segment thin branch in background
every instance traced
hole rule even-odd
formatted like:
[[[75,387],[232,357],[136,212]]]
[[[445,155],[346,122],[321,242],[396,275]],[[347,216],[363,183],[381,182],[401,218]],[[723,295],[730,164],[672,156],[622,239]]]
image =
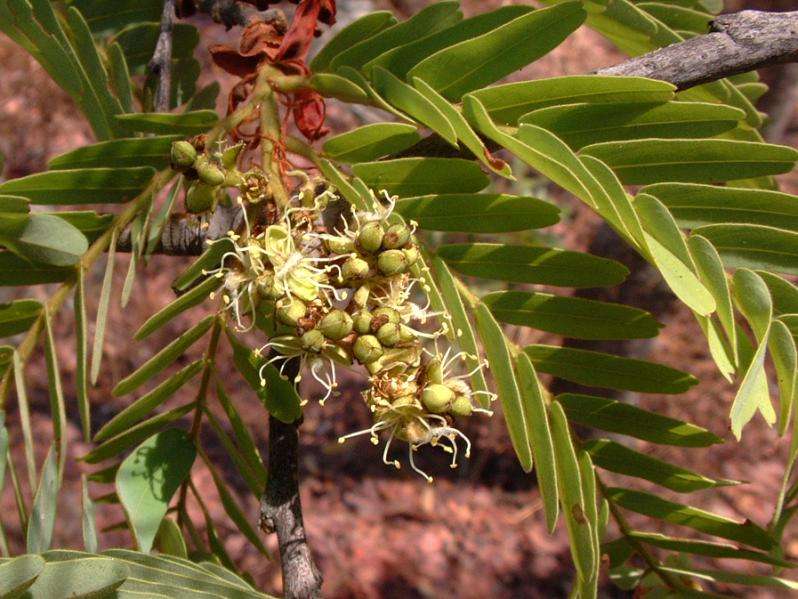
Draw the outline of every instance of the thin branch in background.
[[[164,0],[159,34],[153,55],[148,64],[148,70],[150,77],[157,79],[157,85],[154,104],[155,112],[169,112],[170,104],[172,73],[172,66],[173,24],[176,17],[175,10],[175,0]]]
[[[798,63],[794,63],[780,66],[767,94],[763,99],[761,109],[768,114],[769,118],[763,129],[764,138],[774,143],[779,143],[783,141],[791,125],[796,112],[796,105],[798,105]]]

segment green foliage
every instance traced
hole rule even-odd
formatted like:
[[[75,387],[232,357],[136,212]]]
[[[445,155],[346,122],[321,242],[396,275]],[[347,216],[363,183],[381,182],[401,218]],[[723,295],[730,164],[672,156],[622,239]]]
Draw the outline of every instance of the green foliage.
[[[719,0],[547,1],[547,9],[510,5],[463,20],[457,1],[436,2],[403,22],[386,11],[367,15],[339,31],[311,61],[309,77],[289,82],[324,96],[381,110],[385,119],[330,137],[315,150],[289,138],[287,150],[302,149],[341,198],[365,212],[377,210],[369,189],[399,196],[389,224],[410,223],[422,246],[414,271],[444,325],[450,343],[459,349],[484,409],[490,379],[497,392],[514,449],[524,472],[535,470],[549,530],[564,520],[576,570],[574,597],[596,597],[603,554],[610,555],[610,578],[629,589],[653,588],[663,596],[703,596],[722,583],[794,589],[796,584],[783,578],[695,568],[689,555],[740,560],[790,568],[778,548],[784,528],[798,509],[792,478],[798,443],[793,439],[783,487],[769,527],[734,520],[631,488],[607,488],[603,470],[686,494],[733,483],[648,455],[633,440],[700,450],[723,440],[702,427],[588,393],[551,396],[537,376],[541,372],[585,387],[677,395],[697,384],[697,378],[663,364],[558,345],[516,346],[499,323],[585,340],[645,339],[657,336],[662,324],[636,307],[545,292],[530,285],[582,288],[619,285],[630,272],[616,261],[555,247],[528,231],[560,223],[559,207],[534,197],[504,193],[515,175],[502,157],[514,156],[516,177],[530,169],[580,200],[658,271],[671,290],[694,314],[720,372],[737,386],[729,423],[737,439],[757,412],[782,435],[795,428],[798,396],[798,290],[789,277],[798,275],[798,197],[777,190],[771,176],[793,170],[798,150],[764,143],[758,130],[763,118],[752,104],[764,90],[753,72],[679,92],[669,83],[634,77],[583,75],[494,84],[548,53],[584,23],[633,56],[700,34],[723,5]],[[269,478],[256,443],[216,375],[217,346],[229,344],[235,368],[270,415],[290,424],[303,416],[295,385],[238,337],[219,306],[117,383],[114,395],[129,394],[165,376],[92,432],[88,384],[99,378],[117,245],[126,227],[132,253],[122,305],[184,193],[197,187],[193,165],[172,183],[171,142],[201,133],[218,140],[230,125],[214,111],[220,85],[212,83],[196,93],[198,30],[185,21],[174,25],[173,84],[169,112],[151,112],[152,82],[141,82],[158,34],[162,2],[0,0],[0,29],[34,57],[83,112],[98,142],[54,157],[47,171],[0,183],[0,287],[61,283],[46,303],[25,298],[0,306],[0,337],[27,334],[18,346],[0,350],[0,407],[14,383],[25,448],[26,472],[36,495],[28,506],[11,461],[0,460],[0,483],[10,478],[29,554],[0,562],[0,592],[3,596],[104,595],[263,597],[238,575],[207,558],[232,566],[215,524],[190,478],[196,454],[210,472],[227,518],[264,555],[267,550],[224,471],[204,452],[200,425],[208,423],[248,494],[261,495]],[[83,527],[86,552],[49,551],[67,448],[67,414],[51,320],[75,286],[77,399],[84,437],[96,443],[82,459],[89,464],[105,463],[83,481]],[[237,247],[227,237],[208,246],[172,283],[177,297],[141,325],[135,339],[145,339],[187,311],[211,300],[226,281],[211,275]],[[54,441],[37,478],[24,368],[43,333]],[[115,549],[98,555],[94,503],[120,503],[140,552]],[[96,320],[90,372],[88,366],[88,269],[109,249]],[[714,540],[681,539],[629,528],[624,510],[699,531]],[[203,512],[208,541],[199,538],[184,503],[190,491]],[[97,204],[99,212],[31,212],[30,203],[57,206]],[[252,310],[253,326],[271,337],[277,330],[268,310]],[[174,395],[196,382],[193,399],[174,406]],[[114,483],[115,492],[92,498],[91,484]],[[582,436],[583,426],[620,436],[611,440]],[[188,348],[206,343],[201,359],[183,360]],[[495,282],[487,294],[465,275]],[[9,433],[0,428],[0,455],[5,456]],[[621,536],[607,542],[608,519]],[[154,208],[160,191],[172,185],[164,203]],[[490,364],[489,377],[480,367],[482,352]],[[210,203],[229,202],[220,192]]]

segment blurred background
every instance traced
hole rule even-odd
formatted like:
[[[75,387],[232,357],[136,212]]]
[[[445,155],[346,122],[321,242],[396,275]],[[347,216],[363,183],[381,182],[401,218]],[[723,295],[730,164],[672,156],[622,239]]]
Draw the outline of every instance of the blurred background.
[[[357,396],[363,380],[354,374],[346,379],[341,397],[321,408],[311,400],[301,430],[302,497],[311,546],[324,576],[325,595],[332,598],[423,597],[566,597],[572,570],[564,528],[548,536],[534,477],[523,474],[513,453],[500,412],[492,418],[473,418],[466,430],[475,445],[471,460],[450,471],[445,454],[427,450],[418,459],[437,480],[430,486],[410,471],[387,469],[366,437],[339,446],[337,436],[370,426],[370,414]],[[764,526],[770,519],[789,446],[758,418],[749,425],[741,442],[735,444],[728,429],[728,411],[734,390],[717,372],[690,311],[680,306],[649,269],[635,269],[640,262],[588,211],[517,164],[512,165],[520,178],[514,191],[557,202],[563,210],[562,222],[542,232],[518,235],[518,241],[541,241],[613,257],[632,266],[635,273],[625,285],[590,297],[625,302],[652,311],[665,326],[656,340],[603,344],[600,349],[663,362],[696,375],[702,382],[681,396],[626,395],[623,400],[698,424],[731,441],[705,451],[637,444],[637,449],[690,466],[709,476],[743,480],[750,484],[691,494],[692,504],[738,519],[749,518]],[[69,99],[24,51],[0,34],[0,151],[6,156],[4,178],[15,178],[44,169],[50,157],[92,141],[88,128]],[[145,319],[172,299],[171,280],[188,259],[155,256],[137,280],[131,301],[123,311],[117,303],[129,258],[119,255],[106,344],[106,356],[98,387],[92,390],[94,425],[100,426],[132,400],[110,396],[112,386],[204,313],[201,306],[141,343],[131,342],[132,334]],[[624,59],[605,39],[584,27],[549,55],[513,77],[518,80],[588,72]],[[279,563],[265,561],[227,519],[209,473],[196,465],[194,481],[206,500],[228,553],[266,592],[281,592]],[[782,66],[761,73],[772,90],[759,101],[760,109],[776,115],[767,132],[770,142],[796,145],[798,134],[798,68]],[[74,392],[74,338],[71,312],[65,309],[55,324],[70,422],[70,448],[75,458],[90,449],[81,441]],[[53,546],[81,547],[80,465],[69,459]],[[51,436],[48,393],[41,355],[29,365],[28,378],[38,462],[43,459]],[[265,450],[266,412],[243,381],[223,359],[221,377],[261,448]],[[217,79],[221,84],[220,111],[233,80],[211,63],[206,47],[214,43],[236,43],[237,33],[197,16],[203,37],[195,55],[202,65],[201,85]],[[424,0],[339,0],[339,28],[364,12],[385,8],[404,18],[428,3]],[[102,548],[131,544],[118,505],[98,505],[100,526],[113,529],[102,536]],[[378,117],[365,108],[349,109],[331,103],[327,110],[333,131],[344,131]],[[0,498],[0,515],[15,552],[24,550],[9,484]],[[796,10],[796,0],[727,0],[727,9]],[[258,502],[231,473],[228,482],[253,523],[257,522]],[[22,466],[22,441],[14,401],[10,402],[8,422],[14,459]],[[203,430],[204,444],[224,474],[227,459],[211,430]],[[463,0],[467,16],[503,4],[535,4],[494,0]],[[96,311],[103,266],[89,273],[89,313]],[[525,329],[511,332],[522,342],[560,343],[558,338]],[[798,560],[798,525],[786,533],[786,558]],[[798,194],[798,172],[779,178],[784,190]],[[626,596],[604,580],[602,594],[608,597]],[[31,288],[33,296],[46,297],[46,288]],[[179,367],[200,356],[197,347]],[[276,539],[271,535],[267,546],[276,553]],[[302,391],[311,398],[318,391],[310,387]],[[497,289],[482,282],[481,293]],[[97,485],[95,495],[112,492]],[[780,596],[766,590],[755,597]],[[12,298],[0,289],[0,302]],[[546,381],[562,391],[560,381]],[[652,520],[640,524],[652,531]]]

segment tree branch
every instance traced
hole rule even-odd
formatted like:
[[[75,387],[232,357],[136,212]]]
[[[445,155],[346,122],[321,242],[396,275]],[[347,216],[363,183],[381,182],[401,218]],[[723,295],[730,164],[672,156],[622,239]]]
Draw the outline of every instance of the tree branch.
[[[148,64],[148,71],[151,77],[157,77],[157,86],[154,104],[155,112],[168,112],[170,107],[172,64],[172,32],[175,16],[175,0],[164,0],[160,26],[160,31],[152,58]]]
[[[602,75],[640,76],[671,82],[680,90],[771,65],[798,61],[798,11],[777,13],[747,10],[719,16],[710,23],[710,33],[662,48],[611,67],[601,69],[595,72]]]
[[[299,439],[298,430],[301,420],[291,423],[285,423],[270,415],[269,421],[268,456],[269,475],[265,492],[262,498],[260,526],[267,535],[276,531],[280,552],[285,599],[316,599],[321,597],[322,577],[312,558],[304,526],[299,488]],[[287,367],[287,374],[291,379],[298,373],[299,362],[293,359]]]

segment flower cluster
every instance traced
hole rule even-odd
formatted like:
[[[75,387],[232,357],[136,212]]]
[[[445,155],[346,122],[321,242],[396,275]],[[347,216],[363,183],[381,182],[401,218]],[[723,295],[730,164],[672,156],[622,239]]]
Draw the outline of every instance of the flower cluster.
[[[266,369],[276,367],[283,376],[289,364],[300,363],[295,383],[307,372],[326,390],[320,404],[337,395],[337,367],[361,366],[368,372],[370,385],[362,396],[374,416],[372,427],[339,438],[340,442],[366,433],[376,445],[379,432],[388,435],[382,460],[399,468],[399,461],[388,458],[393,440],[407,442],[410,466],[428,480],[433,480],[415,465],[414,452],[423,445],[437,446],[452,455],[451,467],[457,467],[458,438],[465,442],[466,457],[470,451],[470,441],[454,426],[455,418],[466,418],[477,412],[488,413],[475,398],[480,392],[473,392],[466,380],[474,373],[455,374],[468,355],[438,350],[439,339],[449,331],[442,313],[430,311],[429,300],[413,301],[417,297],[425,298],[419,249],[414,240],[414,223],[407,224],[393,212],[396,197],[371,193],[372,211],[359,211],[338,199],[334,189],[301,173],[290,173],[306,180],[288,206],[278,207],[263,198],[268,196],[268,179],[257,171],[240,174],[223,159],[230,149],[219,152],[211,164],[220,170],[219,187],[235,183],[246,220],[242,233],[229,232],[224,242],[232,245],[217,269],[206,273],[223,279],[223,301],[242,331],[258,326],[269,333],[268,341],[254,351],[265,358],[260,372],[262,384],[266,385]],[[200,154],[185,169],[196,169],[199,184],[210,186],[201,170],[208,165]]]

